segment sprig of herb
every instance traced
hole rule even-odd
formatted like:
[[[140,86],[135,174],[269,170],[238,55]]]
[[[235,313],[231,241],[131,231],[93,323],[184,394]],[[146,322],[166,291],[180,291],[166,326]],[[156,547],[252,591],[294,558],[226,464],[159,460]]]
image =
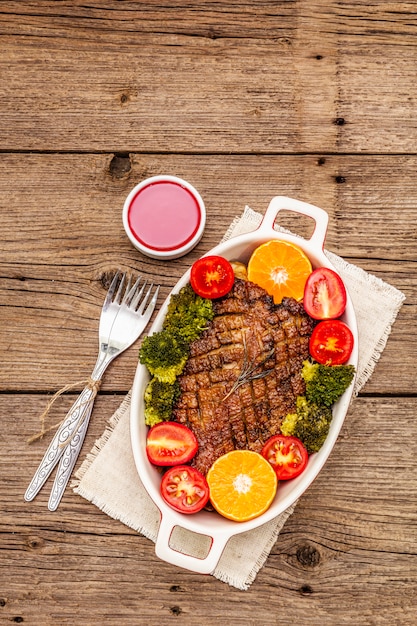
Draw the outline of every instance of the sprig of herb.
[[[272,373],[274,368],[261,371],[257,371],[273,356],[275,349],[274,347],[260,362],[255,362],[255,360],[249,361],[246,341],[246,337],[244,334],[243,336],[244,358],[240,374],[239,375],[231,388],[222,401],[224,401],[241,386],[256,379],[261,379]]]

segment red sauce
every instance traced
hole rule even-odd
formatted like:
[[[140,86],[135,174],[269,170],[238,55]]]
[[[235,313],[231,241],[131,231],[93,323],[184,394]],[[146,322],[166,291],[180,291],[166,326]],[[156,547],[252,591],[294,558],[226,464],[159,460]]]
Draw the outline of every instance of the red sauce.
[[[139,190],[132,200],[128,212],[128,220],[131,231],[141,244],[151,249],[162,251],[174,250],[187,244],[196,234],[201,221],[201,215],[199,205],[193,194],[178,183],[170,181],[162,181],[149,184]]]

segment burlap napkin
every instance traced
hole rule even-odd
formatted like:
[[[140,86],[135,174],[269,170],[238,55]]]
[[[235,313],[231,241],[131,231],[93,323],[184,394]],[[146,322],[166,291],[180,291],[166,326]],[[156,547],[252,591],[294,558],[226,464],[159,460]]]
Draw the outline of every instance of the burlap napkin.
[[[140,482],[131,450],[129,424],[130,392],[115,414],[111,417],[107,428],[81,466],[72,485],[74,491],[94,504],[109,515],[155,541],[159,523],[159,512]],[[340,273],[352,298],[359,328],[359,362],[355,390],[355,395],[369,378],[384,348],[394,321],[405,297],[399,290],[333,254],[326,252],[330,260]],[[227,544],[213,575],[222,581],[243,590],[247,590],[267,558],[284,524],[295,508],[294,505],[278,517],[254,530],[233,536]],[[208,538],[176,528],[170,544],[175,549],[198,557],[205,555]],[[235,219],[225,235],[225,239],[254,230],[260,223],[263,216],[247,207],[242,216]]]

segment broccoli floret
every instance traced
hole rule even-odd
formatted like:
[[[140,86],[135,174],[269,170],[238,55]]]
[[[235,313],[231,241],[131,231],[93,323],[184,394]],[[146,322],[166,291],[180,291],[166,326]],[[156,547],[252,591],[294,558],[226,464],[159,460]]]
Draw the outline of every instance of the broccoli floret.
[[[149,335],[143,340],[139,353],[139,361],[146,366],[151,374],[162,382],[173,384],[178,376],[184,368],[188,358],[189,349],[186,341],[180,336],[168,330],[162,330],[162,331]]]
[[[165,319],[163,325],[163,329],[170,330],[181,335],[189,343],[196,339],[207,326],[214,316],[212,301],[204,298],[196,294],[188,282],[178,293],[172,295],[169,302]]]
[[[316,363],[312,363],[308,361],[304,361],[302,371],[302,375],[306,383],[306,399],[310,402],[331,407],[342,395],[352,382],[355,373],[355,369],[353,365],[340,365],[328,366]]]
[[[161,331],[146,337],[143,341],[139,353],[139,361],[146,366],[152,376],[162,383],[173,385],[178,377],[182,372],[188,359],[190,343],[200,335],[214,315],[212,302],[197,295],[188,283],[178,293],[171,296]]]
[[[332,417],[332,409],[326,406],[313,403],[307,400],[305,396],[297,396],[296,412],[288,414],[284,419],[281,428],[282,434],[295,436],[301,440],[309,453],[317,452],[323,444],[328,434]]]
[[[282,434],[296,436],[303,442],[309,453],[317,452],[322,446],[328,434],[333,415],[331,407],[341,396],[351,383],[355,373],[354,365],[327,366],[305,360],[303,364],[302,375],[306,383],[306,395],[297,397],[296,412],[288,414],[284,419],[281,428]]]
[[[148,426],[152,426],[157,423],[171,419],[172,409],[180,394],[180,388],[177,380],[172,384],[160,381],[155,377],[150,380],[144,392],[145,412],[145,422]]]

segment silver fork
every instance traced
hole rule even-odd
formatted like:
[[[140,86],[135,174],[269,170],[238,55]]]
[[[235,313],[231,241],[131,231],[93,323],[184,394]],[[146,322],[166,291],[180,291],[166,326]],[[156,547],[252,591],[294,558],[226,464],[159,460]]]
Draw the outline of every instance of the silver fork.
[[[47,480],[53,469],[60,461],[48,503],[49,510],[54,511],[58,506],[64,492],[81,449],[87,430],[99,382],[109,364],[120,354],[134,343],[144,331],[155,308],[160,286],[156,287],[152,296],[153,284],[147,287],[146,280],[140,287],[141,279],[140,275],[132,287],[130,277],[125,288],[126,276],[117,272],[111,284],[102,308],[99,327],[99,352],[96,363],[90,378],[90,382],[83,390],[69,411],[65,419],[57,431],[30,483],[24,497],[26,501],[32,501]],[[114,296],[118,284],[117,294]]]

